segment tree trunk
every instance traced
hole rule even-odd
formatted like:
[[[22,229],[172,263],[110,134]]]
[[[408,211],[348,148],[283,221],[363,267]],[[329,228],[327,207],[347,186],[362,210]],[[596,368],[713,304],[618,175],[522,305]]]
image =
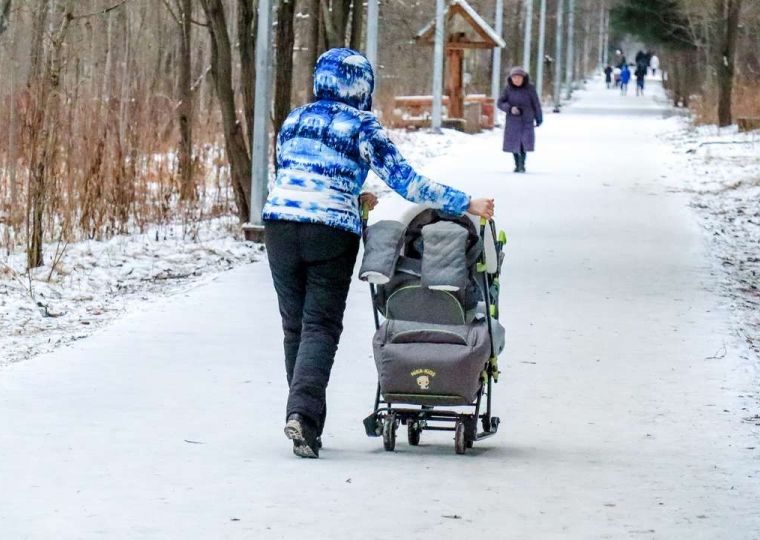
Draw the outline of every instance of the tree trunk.
[[[44,202],[44,171],[40,170],[41,157],[39,158],[41,133],[44,120],[43,113],[44,79],[41,75],[44,62],[44,37],[49,5],[47,0],[38,0],[33,24],[30,54],[30,66],[26,92],[29,103],[25,121],[26,152],[29,157],[29,183],[27,191],[26,224],[27,248],[27,268],[35,268],[43,265],[42,254],[42,210]]]
[[[72,0],[66,0],[65,4],[57,6],[60,17],[59,27],[51,37],[49,58],[43,53],[39,58],[46,58],[43,77],[35,82],[39,89],[37,105],[37,116],[41,130],[38,135],[34,134],[36,151],[30,161],[30,231],[28,235],[27,267],[31,269],[44,265],[42,246],[44,238],[43,229],[43,218],[47,201],[47,184],[57,146],[58,113],[60,106],[60,88],[62,73],[62,46],[72,18]],[[44,17],[41,21],[44,27]]]
[[[221,0],[201,0],[201,4],[207,17],[211,48],[211,71],[215,84],[217,97],[221,111],[226,151],[230,166],[230,176],[236,200],[238,216],[243,223],[249,219],[251,194],[250,190],[251,160],[241,125],[236,114],[235,99],[232,83],[232,56],[228,30]]]
[[[11,223],[17,223],[16,218],[17,214],[16,212],[18,196],[17,163],[18,158],[17,149],[18,122],[17,107],[16,82],[16,72],[18,68],[17,55],[17,47],[18,33],[14,26],[12,38],[11,39],[11,58],[10,89],[11,95],[10,120],[8,128],[8,144],[9,166],[10,194],[10,203]],[[10,8],[10,0],[7,0],[6,8]],[[7,25],[7,21],[3,24]]]
[[[310,44],[307,59],[307,69],[310,74],[307,92],[307,101],[312,101],[314,97],[313,88],[313,70],[319,57],[324,49],[323,41],[324,43],[322,12],[320,8],[320,0],[309,0],[310,30]]]
[[[716,48],[716,69],[718,80],[718,123],[720,127],[732,125],[732,99],[735,65],[736,44],[741,6],[741,0],[718,0],[718,6],[719,10],[718,14],[719,34],[720,39]]]
[[[274,113],[274,134],[278,133],[282,124],[290,111],[293,74],[292,72],[293,64],[294,30],[294,20],[296,0],[281,0],[278,11],[277,22],[276,47],[277,54],[275,80]]]
[[[364,50],[363,33],[363,27],[364,9],[362,0],[353,0],[352,7],[352,19],[350,44],[351,48],[358,51]]]
[[[180,195],[182,200],[193,200],[195,196],[195,190],[193,180],[193,171],[192,152],[193,148],[192,131],[192,122],[193,106],[191,42],[192,36],[192,0],[181,0],[180,5],[181,29],[179,72],[179,93],[180,103],[178,109],[180,140],[178,155],[179,159]]]
[[[523,42],[522,22],[524,18],[522,11],[525,4],[523,0],[520,0],[513,9],[511,15],[511,29],[507,36],[508,41],[511,38],[512,43],[508,45],[502,59],[506,66],[512,66],[519,65],[522,57]],[[505,14],[509,11],[505,8]]]
[[[343,47],[347,45],[346,40],[346,36],[348,27],[350,10],[351,0],[332,0],[333,24],[337,33],[337,41],[335,46]]]
[[[320,0],[320,4],[321,18],[323,22],[323,29],[327,46],[327,48],[332,48],[338,46],[338,34],[333,22],[333,20],[329,5],[331,1],[327,0]]]
[[[119,114],[119,148],[117,168],[118,172],[115,199],[119,233],[126,233],[128,229],[130,212],[134,198],[134,179],[131,173],[130,164],[134,165],[136,156],[131,155],[131,138],[132,128],[131,115],[132,109],[131,104],[131,85],[132,79],[130,70],[132,62],[131,19],[130,12],[122,7],[121,12],[124,43],[124,56],[122,65]]]
[[[586,12],[583,17],[584,21],[584,25],[582,47],[582,53],[578,59],[577,69],[577,73],[580,79],[585,80],[590,72],[590,53],[591,43],[590,39],[591,35],[591,22],[592,18],[590,13]]]
[[[256,73],[255,60],[255,46],[257,30],[257,16],[258,0],[238,0],[238,42],[240,58],[240,89],[243,98],[244,114],[247,140],[249,145],[249,153],[252,153],[253,113],[255,99],[254,93]]]
[[[324,30],[328,48],[342,47],[346,46],[346,32],[348,24],[351,0],[320,0],[321,4],[322,17],[324,22]]]

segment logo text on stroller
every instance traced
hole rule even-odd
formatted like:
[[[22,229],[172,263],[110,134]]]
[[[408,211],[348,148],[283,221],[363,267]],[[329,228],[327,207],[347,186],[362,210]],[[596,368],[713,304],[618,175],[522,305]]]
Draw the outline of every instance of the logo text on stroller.
[[[430,369],[416,369],[410,373],[411,376],[416,377],[416,381],[421,390],[427,390],[430,388],[430,384],[431,378],[435,377],[436,372]]]

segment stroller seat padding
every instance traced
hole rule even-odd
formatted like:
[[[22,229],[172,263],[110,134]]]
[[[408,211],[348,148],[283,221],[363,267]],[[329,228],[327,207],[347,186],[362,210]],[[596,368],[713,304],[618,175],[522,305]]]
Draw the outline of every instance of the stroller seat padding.
[[[467,229],[456,223],[448,221],[440,221],[435,223],[424,226],[421,232],[424,248],[421,269],[421,281],[423,286],[429,288],[450,291],[459,291],[465,289],[469,276],[466,255],[469,233]]]
[[[415,283],[402,286],[395,289],[386,300],[386,307],[385,314],[387,318],[404,321],[413,321],[436,324],[447,324],[451,325],[464,324],[466,320],[466,314],[460,300],[449,291],[433,290],[420,286],[418,279]]]
[[[447,325],[413,322],[409,321],[389,320],[387,325],[385,325],[386,331],[385,343],[437,343],[457,345],[467,345],[468,341],[468,337],[469,327],[465,325]]]

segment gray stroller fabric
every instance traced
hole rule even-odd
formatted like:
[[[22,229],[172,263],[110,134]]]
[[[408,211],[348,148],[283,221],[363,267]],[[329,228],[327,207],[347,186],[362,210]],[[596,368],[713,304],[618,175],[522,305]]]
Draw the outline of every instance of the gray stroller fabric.
[[[490,334],[488,326],[488,307],[483,300],[482,275],[476,266],[484,247],[470,218],[447,217],[426,209],[406,227],[396,222],[380,222],[370,227],[359,277],[377,284],[375,300],[377,307],[386,319],[373,338],[374,354],[382,396],[387,402],[429,406],[453,406],[472,405],[480,394],[492,354],[497,355],[505,348],[504,329],[497,319],[493,319]]]
[[[389,320],[385,327],[385,331],[384,342],[391,343],[446,343],[458,345],[468,345],[469,327],[462,324],[458,325],[423,323],[411,321]]]
[[[379,373],[381,392],[387,401],[423,405],[470,405],[477,397],[481,384],[481,375],[490,358],[491,348],[486,321],[465,325],[441,325],[403,321],[386,321],[376,333],[373,341],[375,361]],[[494,328],[501,325],[493,320]]]
[[[448,221],[441,221],[436,223],[424,226],[421,231],[424,249],[422,258],[421,279],[422,286],[427,288],[448,291],[462,291],[467,287],[469,276],[466,253],[469,234],[467,230],[458,224]]]
[[[492,337],[494,344],[494,354],[498,356],[504,351],[506,344],[506,335],[505,328],[497,321],[499,320],[492,319]]]
[[[359,273],[360,279],[374,283],[383,284],[388,282],[395,272],[397,263],[404,241],[405,227],[401,222],[386,220],[375,223],[367,228],[366,234],[364,255]]]
[[[395,319],[405,321],[413,321],[443,324],[464,324],[466,320],[466,314],[458,298],[448,291],[431,290],[415,284],[411,284],[396,289],[386,301],[386,315],[388,319]]]

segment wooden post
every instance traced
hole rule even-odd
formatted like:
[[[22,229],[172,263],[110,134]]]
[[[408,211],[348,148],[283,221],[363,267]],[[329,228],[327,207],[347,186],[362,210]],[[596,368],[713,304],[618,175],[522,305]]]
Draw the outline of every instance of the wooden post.
[[[463,118],[464,114],[463,64],[464,56],[464,49],[448,49],[446,52],[447,70],[446,87],[446,92],[449,97],[449,103],[448,118]]]

